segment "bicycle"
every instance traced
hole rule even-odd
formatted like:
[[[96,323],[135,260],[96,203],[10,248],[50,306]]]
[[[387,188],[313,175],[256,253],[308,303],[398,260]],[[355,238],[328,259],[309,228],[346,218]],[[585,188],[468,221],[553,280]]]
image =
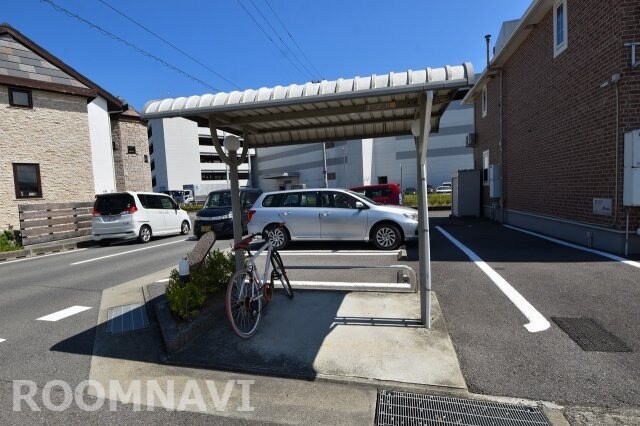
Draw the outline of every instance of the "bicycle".
[[[280,282],[290,300],[294,297],[293,292],[280,254],[274,249],[270,239],[265,237],[265,243],[251,255],[249,244],[258,234],[253,234],[234,245],[234,250],[244,250],[249,255],[245,261],[245,269],[236,272],[229,281],[226,296],[226,309],[227,317],[234,332],[239,336],[246,339],[252,336],[256,331],[262,315],[264,300],[264,307],[272,299],[275,283]],[[258,268],[255,261],[266,250],[268,259],[265,263],[264,272],[261,278],[258,272]],[[269,280],[266,279],[269,274],[270,265],[272,269]]]

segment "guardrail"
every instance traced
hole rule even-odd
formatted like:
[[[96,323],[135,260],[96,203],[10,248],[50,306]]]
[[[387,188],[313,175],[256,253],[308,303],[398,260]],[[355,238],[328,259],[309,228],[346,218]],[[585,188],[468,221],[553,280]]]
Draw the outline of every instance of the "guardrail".
[[[26,204],[18,204],[20,227],[21,244],[25,246],[86,236],[91,235],[92,218],[91,211],[94,202],[70,202],[66,203]]]

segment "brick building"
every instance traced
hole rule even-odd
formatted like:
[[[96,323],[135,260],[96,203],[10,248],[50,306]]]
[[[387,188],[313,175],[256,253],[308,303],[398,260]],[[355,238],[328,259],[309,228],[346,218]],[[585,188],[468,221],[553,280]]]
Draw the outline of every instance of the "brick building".
[[[640,253],[640,207],[623,205],[624,175],[624,134],[640,127],[640,67],[634,66],[630,43],[640,43],[640,0],[534,0],[520,20],[505,23],[496,44],[492,60],[464,101],[475,106],[476,145],[474,149],[475,168],[483,170],[483,188],[482,195],[484,214],[496,220],[584,245],[617,253]]]
[[[18,226],[18,204],[92,201],[96,193],[110,192],[123,189],[151,190],[150,165],[143,160],[149,156],[146,140],[146,125],[135,112],[130,112],[126,103],[103,89],[7,24],[0,24],[0,230]],[[123,149],[127,152],[128,146],[134,146],[136,153],[120,155]]]

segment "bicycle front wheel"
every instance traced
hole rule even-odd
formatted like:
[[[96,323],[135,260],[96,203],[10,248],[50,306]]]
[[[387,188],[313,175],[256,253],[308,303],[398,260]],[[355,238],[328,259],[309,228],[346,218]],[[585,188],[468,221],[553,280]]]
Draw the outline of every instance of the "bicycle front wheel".
[[[276,282],[280,283],[284,289],[287,295],[290,299],[294,297],[294,294],[288,278],[286,272],[282,259],[279,253],[275,249],[272,253],[272,264],[273,270],[271,274],[271,282],[275,289]]]
[[[227,317],[234,332],[239,336],[243,338],[250,338],[256,331],[261,318],[262,304],[262,296],[257,282],[252,273],[246,270],[240,270],[233,275],[229,282],[226,295],[226,309]]]

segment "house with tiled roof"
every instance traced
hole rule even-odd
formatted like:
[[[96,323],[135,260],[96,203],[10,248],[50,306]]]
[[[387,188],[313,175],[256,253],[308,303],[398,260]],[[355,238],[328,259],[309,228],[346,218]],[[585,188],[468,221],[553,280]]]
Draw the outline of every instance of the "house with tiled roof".
[[[125,101],[111,94],[9,25],[0,23],[0,229],[18,225],[18,204],[92,201],[97,193],[127,190],[151,190],[151,180],[146,123]]]

